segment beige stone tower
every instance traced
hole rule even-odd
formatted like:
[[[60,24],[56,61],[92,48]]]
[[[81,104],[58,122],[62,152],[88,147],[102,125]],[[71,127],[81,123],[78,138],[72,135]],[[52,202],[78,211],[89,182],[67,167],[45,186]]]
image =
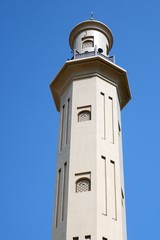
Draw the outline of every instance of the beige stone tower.
[[[83,240],[87,239],[98,240],[126,240],[126,226],[124,190],[122,148],[121,125],[121,120],[120,111],[127,103],[131,99],[126,72],[125,70],[115,64],[114,59],[108,55],[113,43],[112,33],[107,26],[100,22],[91,19],[78,24],[71,32],[69,40],[71,48],[73,52],[73,58],[67,61],[54,79],[50,86],[57,109],[60,113],[59,145],[56,171],[57,175],[55,195],[55,206],[53,226],[53,240]]]

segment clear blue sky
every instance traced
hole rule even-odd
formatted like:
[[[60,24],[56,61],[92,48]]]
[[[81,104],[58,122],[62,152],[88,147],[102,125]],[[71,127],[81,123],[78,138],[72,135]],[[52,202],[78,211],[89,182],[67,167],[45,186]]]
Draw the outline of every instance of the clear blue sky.
[[[159,74],[160,66],[160,4],[158,0],[147,1],[141,0],[130,1],[124,0],[109,1],[103,0],[74,1],[32,0],[22,1],[0,0],[0,133],[0,240],[51,240],[54,193],[55,169],[59,116],[56,111],[49,87],[50,83],[67,59],[71,57],[71,52],[68,42],[69,33],[75,25],[82,21],[89,19],[92,10],[94,14],[94,18],[107,24],[113,32],[114,44],[111,53],[116,56],[116,63],[127,70],[132,96],[132,100],[122,112],[123,139],[127,216],[128,240],[147,240],[160,239],[160,153],[160,78]]]

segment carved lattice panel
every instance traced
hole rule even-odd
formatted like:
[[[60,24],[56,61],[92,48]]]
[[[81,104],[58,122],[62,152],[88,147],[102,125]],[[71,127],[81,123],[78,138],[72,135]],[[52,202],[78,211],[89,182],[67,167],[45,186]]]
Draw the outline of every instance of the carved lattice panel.
[[[76,185],[77,192],[83,192],[90,191],[90,180],[88,179],[79,179],[81,180],[77,181],[77,187]]]
[[[90,111],[83,111],[79,113],[78,116],[78,120],[79,122],[91,120],[91,115]]]

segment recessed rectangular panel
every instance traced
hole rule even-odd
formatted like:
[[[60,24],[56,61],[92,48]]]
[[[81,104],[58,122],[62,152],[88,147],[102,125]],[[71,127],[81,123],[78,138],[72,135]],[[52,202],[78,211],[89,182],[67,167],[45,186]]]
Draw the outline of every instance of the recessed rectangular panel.
[[[55,218],[56,228],[58,226],[59,214],[60,208],[59,210],[60,206],[59,208],[60,204],[59,205],[60,200],[60,193],[61,179],[61,169],[59,169],[57,179],[57,185],[56,200],[56,207]]]
[[[108,134],[109,142],[114,143],[114,121],[113,106],[113,101],[112,97],[109,97],[108,100],[108,129],[107,127],[108,132],[107,130]]]
[[[63,179],[62,194],[62,222],[64,219],[65,206],[66,198],[65,199],[66,196],[66,179],[67,181],[66,176],[67,170],[66,172],[67,168],[67,162],[64,163],[63,172]]]
[[[99,117],[100,123],[100,130],[101,138],[105,139],[105,94],[101,92],[100,95],[100,113]]]
[[[105,215],[107,215],[107,178],[106,163],[106,158],[103,156],[101,156],[102,160],[102,175],[101,173],[102,180],[102,197],[103,195],[102,200],[102,213]]]
[[[68,99],[67,106],[67,110],[66,123],[66,146],[68,143],[68,138],[69,124],[69,119],[70,105],[70,99]]]
[[[60,134],[60,150],[61,152],[63,147],[63,143],[64,129],[64,118],[65,120],[64,116],[65,110],[65,105],[63,105],[61,112],[61,119]]]
[[[116,177],[115,166],[115,162],[111,160],[110,162],[111,164],[111,206],[112,218],[116,220],[117,220],[117,206],[116,191]]]

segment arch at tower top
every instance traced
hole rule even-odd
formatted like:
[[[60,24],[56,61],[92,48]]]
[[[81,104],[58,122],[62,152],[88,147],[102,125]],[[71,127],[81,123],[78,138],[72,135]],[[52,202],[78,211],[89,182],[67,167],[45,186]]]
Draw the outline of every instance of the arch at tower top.
[[[70,34],[69,40],[70,46],[73,51],[75,50],[79,53],[81,54],[82,53],[95,51],[95,49],[101,53],[102,53],[107,56],[112,47],[113,43],[113,36],[111,30],[104,24],[98,21],[96,21],[92,19],[88,20],[80,23],[74,27]]]

